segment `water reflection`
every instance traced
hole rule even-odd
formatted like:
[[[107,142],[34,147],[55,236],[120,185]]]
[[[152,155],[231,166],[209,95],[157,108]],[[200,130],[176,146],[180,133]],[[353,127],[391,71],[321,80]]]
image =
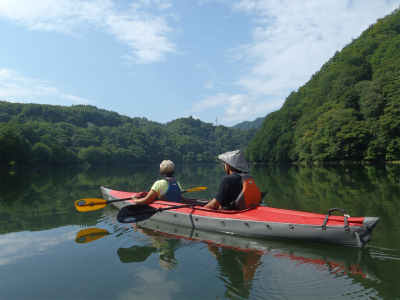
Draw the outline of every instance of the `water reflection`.
[[[120,248],[117,253],[122,263],[143,262],[152,254],[156,252],[159,256],[159,265],[162,269],[167,270],[172,270],[178,266],[178,262],[175,257],[175,253],[181,246],[181,240],[176,238],[171,237],[167,237],[162,233],[143,227],[144,228],[137,227],[135,231],[142,233],[150,237],[150,243],[143,245],[135,245],[129,248]]]
[[[254,250],[243,251],[242,249],[232,248],[226,245],[221,244],[217,245],[217,244],[208,243],[207,247],[210,252],[215,258],[218,264],[218,270],[220,273],[219,279],[224,282],[224,284],[227,289],[225,296],[232,294],[248,299],[250,295],[257,268],[262,265],[261,258],[263,254],[262,252]]]
[[[263,251],[252,249],[245,249],[245,251],[239,247],[216,242],[212,236],[208,236],[206,232],[202,232],[183,227],[172,226],[149,220],[132,226],[132,230],[144,234],[149,237],[150,242],[143,245],[134,245],[128,248],[120,248],[117,253],[122,263],[129,263],[142,262],[148,259],[154,252],[159,258],[159,266],[164,270],[171,270],[178,267],[178,260],[174,257],[177,250],[186,246],[189,240],[199,240],[204,241],[210,254],[214,257],[218,265],[219,279],[223,281],[228,293],[228,291],[242,298],[248,299],[250,295],[253,280],[257,269],[261,264],[261,259]],[[159,231],[161,226],[163,231]],[[200,234],[204,238],[199,238]]]
[[[366,292],[368,287],[373,283],[380,283],[381,279],[373,270],[372,259],[368,250],[328,245],[321,245],[317,244],[252,238],[195,229],[156,221],[150,219],[145,221],[130,225],[123,230],[126,235],[134,232],[145,235],[148,239],[144,243],[138,244],[137,240],[133,237],[132,246],[118,248],[117,255],[122,263],[142,263],[154,255],[158,258],[160,268],[167,271],[180,267],[176,255],[177,251],[193,243],[202,242],[209,253],[216,261],[215,271],[219,274],[215,276],[225,287],[224,297],[247,299],[251,298],[254,283],[262,280],[266,280],[273,286],[282,288],[282,284],[271,283],[270,281],[281,280],[288,285],[298,283],[299,277],[305,279],[303,283],[303,289],[314,289],[318,283],[318,289],[329,288],[334,278],[341,277],[351,281],[341,287],[349,292],[355,285],[359,286],[356,293]],[[269,275],[265,278],[265,272],[272,272],[273,276]],[[276,295],[282,295],[282,290],[278,290]],[[117,231],[121,235],[119,224]],[[209,268],[210,264],[204,267]]]
[[[76,238],[75,237],[75,242],[81,244],[92,242],[103,237],[104,237],[110,233],[106,230],[104,229],[92,228],[86,228],[88,229],[83,229],[78,232]]]
[[[101,196],[99,185],[107,185],[122,190],[147,190],[159,172],[151,166],[99,167],[87,169],[17,169],[12,172],[1,170],[0,215],[0,250],[1,299],[97,299],[138,298],[169,299],[190,298],[194,295],[204,299],[247,299],[337,299],[341,298],[400,299],[399,283],[400,279],[399,221],[400,199],[400,165],[356,166],[251,166],[251,172],[262,190],[269,190],[263,203],[275,207],[323,213],[332,207],[342,207],[351,215],[368,215],[382,218],[369,244],[363,249],[317,244],[241,237],[175,227],[167,228],[162,224],[140,224],[136,227],[121,225],[115,219],[116,211],[109,207],[86,213],[76,212],[74,200]],[[177,165],[177,176],[184,189],[207,185],[208,190],[190,194],[205,199],[213,198],[224,169],[219,165]],[[79,240],[75,238],[81,230],[95,227],[110,234],[81,234]],[[51,289],[42,282],[52,282]],[[20,281],[24,280],[24,289],[20,288]],[[106,279],[108,285],[98,285]]]

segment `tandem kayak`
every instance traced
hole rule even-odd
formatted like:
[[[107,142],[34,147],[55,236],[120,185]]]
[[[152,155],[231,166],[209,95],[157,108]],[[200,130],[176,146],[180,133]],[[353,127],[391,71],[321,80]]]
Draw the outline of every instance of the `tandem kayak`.
[[[206,230],[258,237],[288,239],[336,244],[347,246],[363,247],[370,239],[372,232],[379,220],[377,217],[350,217],[342,209],[332,208],[326,215],[306,212],[275,208],[259,205],[245,210],[237,211],[212,210],[199,206],[207,200],[191,198],[182,198],[182,204],[163,201],[156,201],[150,204],[151,208],[158,212],[152,214],[151,218],[158,221]],[[138,194],[137,192],[129,192],[114,190],[107,187],[101,187],[101,191],[105,200],[109,201],[121,199],[126,199]],[[127,206],[135,205],[132,200],[109,202],[120,210]],[[335,211],[340,211],[343,216],[330,215]],[[127,217],[125,223],[130,221]]]

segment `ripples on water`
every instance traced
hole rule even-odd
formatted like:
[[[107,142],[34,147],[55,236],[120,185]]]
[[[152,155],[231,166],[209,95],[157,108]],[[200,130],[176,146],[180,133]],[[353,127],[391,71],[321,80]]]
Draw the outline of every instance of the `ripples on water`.
[[[116,221],[117,210],[111,209],[104,212],[98,223],[112,233],[107,237],[120,246],[117,254],[122,263],[139,263],[151,268],[158,262],[158,267],[164,271],[178,270],[182,274],[191,274],[189,278],[179,278],[186,284],[194,279],[203,285],[205,290],[209,284],[219,291],[218,299],[369,299],[380,299],[379,293],[372,286],[380,281],[379,274],[375,274],[374,265],[377,260],[398,261],[400,256],[396,250],[373,246],[362,249],[288,241],[248,238],[234,235],[194,230],[184,227],[147,220],[138,225],[121,224]]]

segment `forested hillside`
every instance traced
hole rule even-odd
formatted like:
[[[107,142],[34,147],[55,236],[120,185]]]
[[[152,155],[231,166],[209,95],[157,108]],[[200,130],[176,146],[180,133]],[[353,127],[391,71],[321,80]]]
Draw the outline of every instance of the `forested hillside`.
[[[260,117],[252,121],[245,121],[235,125],[230,128],[245,130],[253,129],[257,129],[262,126],[263,123],[265,119],[265,117]]]
[[[1,165],[65,165],[78,164],[87,162],[92,165],[158,163],[164,159],[171,159],[177,163],[193,163],[214,162],[217,154],[239,148],[243,149],[254,135],[254,131],[244,131],[202,122],[191,117],[174,120],[165,125],[142,118],[131,118],[91,106],[80,105],[69,107],[34,104],[23,104],[0,101],[0,157]]]
[[[261,162],[322,161],[361,160],[400,160],[400,13],[398,9],[391,14],[382,19],[362,33],[360,37],[335,54],[305,85],[289,95],[281,109],[268,115],[265,121],[245,152],[251,160]]]

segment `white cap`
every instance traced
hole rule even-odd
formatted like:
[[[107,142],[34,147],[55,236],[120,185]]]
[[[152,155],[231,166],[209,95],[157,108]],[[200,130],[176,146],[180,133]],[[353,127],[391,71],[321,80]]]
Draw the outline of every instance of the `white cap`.
[[[175,167],[173,162],[170,160],[164,160],[160,165],[160,170],[164,173],[172,173],[174,171],[174,167]]]
[[[245,158],[241,150],[234,150],[236,151],[232,151],[224,153],[219,155],[218,158],[229,165],[238,170],[245,172],[249,171],[249,168]]]

